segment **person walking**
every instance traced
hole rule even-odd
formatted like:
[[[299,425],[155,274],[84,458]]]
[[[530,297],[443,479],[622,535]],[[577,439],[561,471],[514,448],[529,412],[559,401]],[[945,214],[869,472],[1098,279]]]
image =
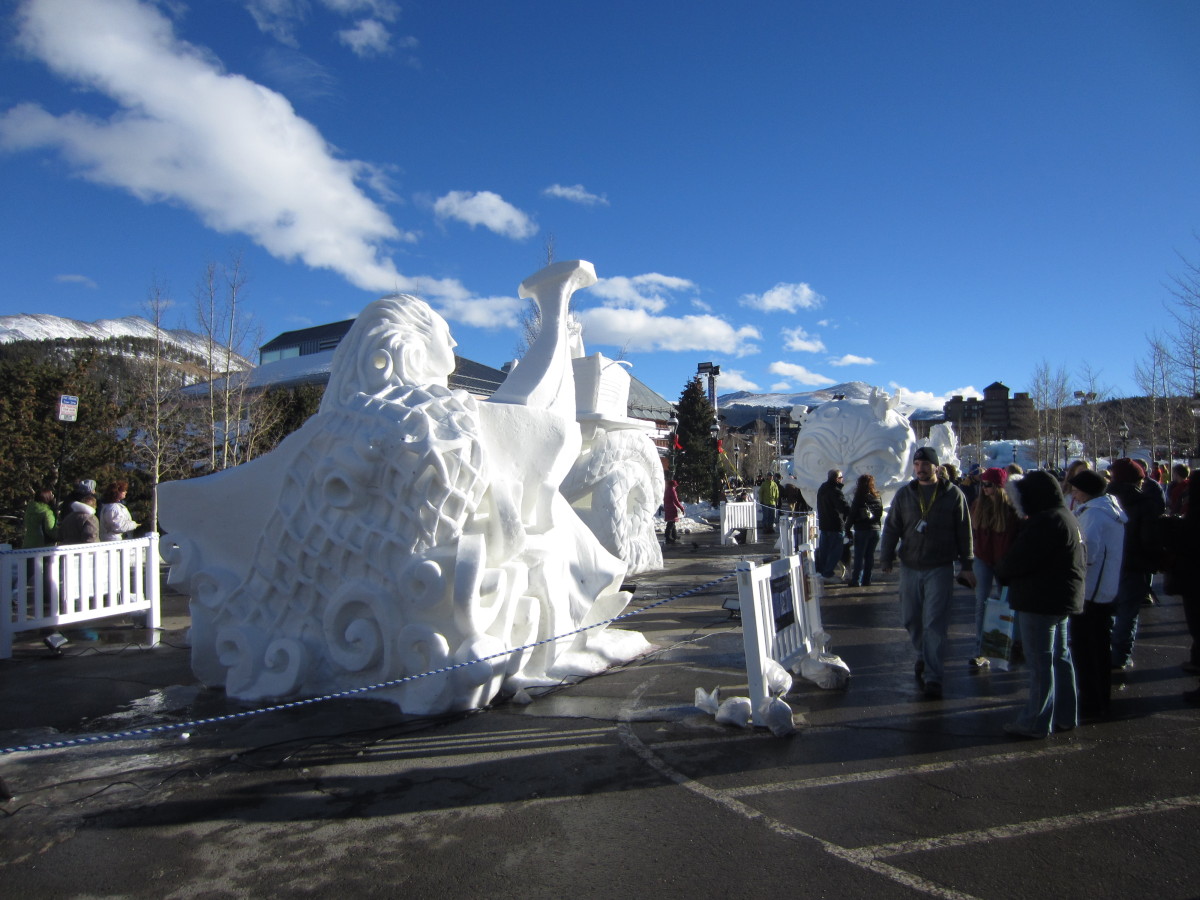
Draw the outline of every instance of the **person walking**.
[[[57,517],[54,508],[54,494],[50,488],[41,488],[27,505],[24,512],[24,537],[22,547],[26,549],[52,546],[58,538]]]
[[[777,480],[778,476],[767,476],[762,482],[758,489],[758,502],[762,512],[764,531],[768,534],[774,534],[776,515],[780,497],[779,484]]]
[[[1163,588],[1181,597],[1190,643],[1188,656],[1180,665],[1184,672],[1193,675],[1200,674],[1200,469],[1191,472],[1185,484],[1187,492],[1181,502],[1184,513],[1181,517],[1169,517],[1162,521],[1162,537],[1168,560]],[[1193,691],[1189,696],[1190,702],[1200,702],[1200,691]]]
[[[881,567],[884,574],[891,573],[897,555],[901,563],[899,593],[902,621],[918,657],[914,669],[927,698],[941,698],[947,637],[954,584],[954,562],[960,562],[963,581],[974,589],[973,546],[970,518],[964,495],[958,487],[936,477],[938,462],[936,451],[930,447],[917,448],[913,461],[914,479],[898,491],[892,501],[884,524],[881,545]]]
[[[874,476],[865,472],[857,479],[854,499],[851,504],[848,520],[854,536],[854,554],[851,574],[847,582],[850,587],[870,586],[875,553],[880,538],[883,512],[882,498],[876,488]]]
[[[1075,506],[1075,501],[1070,483],[1071,479],[1082,470],[1086,469],[1090,469],[1090,464],[1087,460],[1081,459],[1076,459],[1070,463],[1065,472],[1060,485],[1064,498],[1065,503],[1069,511],[1074,512]]]
[[[830,469],[827,473],[827,479],[817,491],[817,521],[819,533],[818,545],[814,562],[818,573],[826,583],[840,583],[836,577],[836,570],[841,561],[845,540],[845,531],[850,509],[843,492],[843,472],[839,469]]]
[[[680,514],[686,511],[678,496],[677,490],[678,480],[667,480],[663,503],[664,518],[666,523],[665,534],[665,543],[672,544],[678,542],[677,529],[677,520]]]
[[[1017,737],[1044,738],[1054,731],[1069,731],[1078,724],[1078,701],[1075,672],[1068,643],[1068,617],[1083,612],[1086,569],[1084,545],[1079,524],[1066,508],[1059,481],[1047,471],[1036,470],[1025,475],[1017,487],[1026,519],[1011,549],[996,565],[996,575],[1007,588],[1010,607],[1019,614],[1019,626],[1029,671],[1029,698],[1018,718],[1004,726],[1004,732]]]
[[[122,480],[114,482],[105,489],[100,515],[101,541],[122,540],[127,532],[135,531],[139,524],[133,520],[124,503],[128,490],[128,483]]]
[[[1128,457],[1114,460],[1110,469],[1112,481],[1107,490],[1114,496],[1127,516],[1120,583],[1115,603],[1112,636],[1112,668],[1118,670],[1131,667],[1142,603],[1149,597],[1153,574],[1158,567],[1161,548],[1159,532],[1159,522],[1165,510],[1163,494],[1157,483],[1146,479],[1141,463]]]
[[[85,494],[81,499],[72,501],[70,505],[70,511],[61,523],[60,539],[63,545],[98,542],[100,533],[99,522],[95,514],[97,501],[94,494]]]
[[[980,495],[971,509],[974,554],[973,571],[975,578],[975,637],[974,652],[968,663],[976,670],[990,666],[989,658],[983,655],[983,628],[986,605],[994,583],[994,570],[997,563],[1010,549],[1020,528],[1020,519],[1005,488],[1009,476],[1003,468],[993,467],[985,470],[980,477]]]
[[[1167,512],[1173,516],[1181,516],[1185,514],[1184,500],[1188,492],[1189,479],[1191,474],[1189,467],[1181,463],[1177,463],[1172,468],[1172,477],[1167,489]]]
[[[1107,483],[1103,477],[1090,469],[1077,470],[1068,482],[1075,504],[1073,510],[1082,531],[1085,546],[1086,568],[1083,611],[1070,617],[1069,633],[1079,699],[1079,713],[1082,720],[1105,718],[1109,714],[1111,691],[1111,636],[1113,604],[1118,592],[1123,553],[1126,516],[1113,496],[1106,493]]]

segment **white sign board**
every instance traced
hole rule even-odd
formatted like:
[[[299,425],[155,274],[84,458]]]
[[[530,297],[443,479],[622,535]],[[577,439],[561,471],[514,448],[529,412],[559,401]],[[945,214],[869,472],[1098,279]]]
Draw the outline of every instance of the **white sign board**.
[[[58,420],[64,422],[73,422],[77,420],[79,401],[78,396],[66,395],[61,395],[58,407]]]

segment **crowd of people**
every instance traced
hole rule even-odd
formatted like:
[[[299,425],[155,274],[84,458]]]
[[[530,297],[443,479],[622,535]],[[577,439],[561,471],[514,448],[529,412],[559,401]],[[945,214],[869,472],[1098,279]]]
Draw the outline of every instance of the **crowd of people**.
[[[61,504],[56,504],[53,488],[40,488],[24,510],[24,540],[22,545],[24,549],[119,540],[141,527],[133,519],[125,505],[129,484],[122,480],[115,481],[107,486],[99,499],[96,493],[96,480],[85,479],[76,483]]]
[[[990,600],[1006,602],[1013,621],[1012,650],[1029,668],[1029,698],[1023,711],[1005,730],[1015,736],[1039,738],[1109,716],[1113,672],[1132,668],[1141,610],[1156,601],[1153,575],[1163,573],[1162,591],[1181,597],[1191,644],[1182,670],[1200,676],[1200,501],[1192,501],[1200,486],[1200,474],[1179,463],[1169,469],[1122,457],[1100,472],[1078,459],[1061,472],[1023,470],[1018,466],[975,468],[961,476],[953,465],[941,465],[934,447],[921,447],[914,454],[912,480],[896,492],[886,512],[872,475],[860,475],[848,500],[842,470],[830,468],[814,499],[819,536],[813,564],[826,585],[870,586],[878,546],[882,573],[891,573],[898,559],[900,616],[917,656],[913,670],[927,698],[942,698],[951,604],[955,581],[974,591],[974,631],[969,666],[979,672],[992,663],[985,651],[985,616]],[[773,530],[776,509],[808,511],[809,507],[790,478],[781,486],[776,476],[763,479],[756,492],[768,534]],[[1200,705],[1200,688],[1184,693],[1187,702]]]
[[[1200,473],[1176,463],[1166,483],[1164,470],[1129,458],[1116,459],[1104,472],[1094,471],[1086,460],[1076,460],[1061,474],[1039,469],[1026,473],[1015,465],[975,470],[960,478],[952,467],[939,465],[935,450],[925,447],[915,452],[912,481],[896,493],[886,517],[881,542],[881,568],[889,573],[898,557],[901,617],[917,655],[914,669],[927,697],[941,698],[950,602],[957,565],[959,582],[975,591],[975,632],[970,666],[979,671],[991,663],[983,651],[985,609],[998,588],[1015,618],[1013,643],[1029,668],[1029,695],[1025,708],[1004,730],[1018,737],[1040,738],[1109,716],[1112,673],[1132,667],[1141,609],[1156,602],[1153,576],[1162,572],[1164,593],[1181,596],[1191,644],[1183,671],[1200,675],[1200,501],[1192,502],[1200,486]],[[1183,694],[1188,703],[1200,704],[1199,688]]]

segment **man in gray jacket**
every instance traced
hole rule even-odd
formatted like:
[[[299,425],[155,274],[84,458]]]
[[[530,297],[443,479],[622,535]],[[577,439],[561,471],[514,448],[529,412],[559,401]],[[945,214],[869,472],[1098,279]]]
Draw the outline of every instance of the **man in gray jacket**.
[[[965,497],[957,486],[937,476],[938,458],[933,447],[917,448],[913,462],[914,480],[900,489],[893,498],[884,526],[881,544],[882,572],[890,574],[897,554],[902,564],[899,585],[902,620],[918,656],[914,670],[928,698],[941,698],[947,636],[954,585],[954,562],[961,562],[961,579],[973,588],[973,544],[970,516]]]

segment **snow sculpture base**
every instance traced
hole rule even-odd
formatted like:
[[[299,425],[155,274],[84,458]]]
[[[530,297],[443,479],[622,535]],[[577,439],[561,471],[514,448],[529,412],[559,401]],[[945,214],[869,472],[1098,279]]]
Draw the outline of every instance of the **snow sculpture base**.
[[[544,327],[524,361],[490,402],[446,387],[454,365],[453,342],[445,321],[415,296],[395,295],[367,306],[338,347],[321,409],[268,456],[219,474],[160,486],[160,509],[171,579],[192,597],[193,670],[201,680],[245,701],[321,695],[439,671],[361,696],[385,697],[413,715],[484,706],[499,693],[591,674],[650,650],[640,633],[585,628],[619,615],[630,599],[620,588],[629,566],[598,538],[563,495],[564,481],[578,468],[585,442],[579,424],[565,310],[572,291],[596,280],[589,262],[551,265],[523,283],[522,293],[538,302]],[[594,497],[618,466],[610,461],[595,468],[586,496]],[[655,505],[662,492],[661,469],[647,489]],[[624,440],[626,458],[654,452]],[[608,439],[625,432],[651,445],[644,433],[612,427]],[[614,549],[637,555],[635,536]]]

